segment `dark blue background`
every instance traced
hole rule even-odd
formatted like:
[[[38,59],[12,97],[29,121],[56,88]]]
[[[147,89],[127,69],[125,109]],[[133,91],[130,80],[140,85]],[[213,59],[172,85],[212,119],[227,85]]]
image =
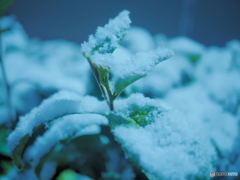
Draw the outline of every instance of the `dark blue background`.
[[[16,0],[9,10],[7,14],[15,14],[17,18],[23,25],[30,37],[38,37],[44,40],[57,39],[64,39],[80,43],[87,39],[89,34],[94,33],[97,26],[102,26],[108,22],[109,18],[114,18],[121,10],[126,9],[131,10],[132,25],[143,27],[150,31],[152,35],[159,33],[163,33],[170,37],[174,37],[182,35],[187,36],[208,46],[211,45],[224,46],[227,41],[234,39],[240,40],[240,0]]]

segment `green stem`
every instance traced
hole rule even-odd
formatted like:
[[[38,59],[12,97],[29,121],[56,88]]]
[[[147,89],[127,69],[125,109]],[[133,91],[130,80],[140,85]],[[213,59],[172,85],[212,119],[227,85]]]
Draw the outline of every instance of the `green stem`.
[[[108,79],[106,83],[102,84],[99,77],[100,77],[99,73],[98,72],[94,66],[91,59],[89,54],[85,53],[83,54],[87,59],[93,72],[95,78],[97,82],[102,94],[103,94],[105,100],[106,100],[108,105],[110,109],[110,111],[113,111],[114,109],[114,105],[113,103],[114,99],[112,94],[110,90],[110,85],[109,87]]]

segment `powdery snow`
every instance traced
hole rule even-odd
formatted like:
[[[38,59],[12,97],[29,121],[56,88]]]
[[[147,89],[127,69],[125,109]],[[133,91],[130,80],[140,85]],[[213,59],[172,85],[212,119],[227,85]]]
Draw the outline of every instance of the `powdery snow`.
[[[145,127],[141,127],[137,128],[133,127],[124,127],[122,126],[116,127],[113,131],[118,141],[121,142],[123,148],[127,153],[127,158],[134,160],[142,167],[144,172],[150,177],[158,179],[186,179],[190,177],[205,177],[209,176],[209,172],[214,170],[213,164],[211,164],[216,155],[213,147],[208,140],[204,139],[201,135],[195,128],[186,118],[181,112],[174,110],[165,110],[155,116],[154,117],[155,122]],[[150,105],[156,104],[158,108],[162,108],[158,101],[145,98],[141,95],[137,94],[132,96],[127,100],[121,100],[118,104],[117,109],[121,109],[135,103],[139,106]]]
[[[130,27],[131,20],[130,20],[129,16],[130,12],[126,10],[120,12],[118,16],[115,18],[109,21],[110,22],[103,27],[98,27],[97,31],[96,31],[95,35],[90,35],[89,37],[89,41],[82,44],[82,52],[92,54],[97,49],[98,52],[102,54],[109,53],[116,49],[118,46],[119,41],[125,36],[126,32]]]
[[[74,114],[97,112],[105,113],[107,108],[104,102],[99,102],[96,98],[90,97],[82,97],[74,93],[66,91],[61,91],[55,94],[49,98],[43,101],[39,107],[34,108],[31,112],[26,115],[21,117],[16,129],[11,133],[8,139],[8,144],[11,151],[18,145],[23,137],[28,134],[31,135],[34,128],[41,124],[55,119],[65,115]]]
[[[80,131],[92,125],[96,125],[107,124],[107,120],[105,116],[94,114],[82,114],[80,115],[71,115],[58,119],[60,120],[53,125],[55,126],[50,127],[48,131],[42,136],[39,136],[36,140],[32,146],[27,149],[24,155],[25,160],[30,161],[33,167],[37,165],[40,159],[52,149],[60,140],[73,136]]]

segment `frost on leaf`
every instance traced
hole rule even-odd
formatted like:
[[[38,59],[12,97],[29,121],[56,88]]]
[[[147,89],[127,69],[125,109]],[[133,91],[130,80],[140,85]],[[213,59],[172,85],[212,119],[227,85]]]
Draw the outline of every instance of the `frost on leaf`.
[[[55,94],[49,98],[43,101],[41,105],[35,108],[29,113],[24,116],[20,117],[20,120],[16,128],[10,135],[8,139],[8,144],[9,148],[12,152],[12,156],[14,164],[21,169],[21,156],[29,139],[32,135],[32,133],[44,125],[48,126],[48,122],[50,122],[60,117],[72,114],[93,113],[91,112],[100,113],[106,110],[104,105],[103,105],[96,99],[92,97],[82,97],[74,93],[66,91],[61,91]]]
[[[114,119],[123,124],[121,125],[112,126],[112,130],[116,138],[121,144],[126,153],[127,158],[139,166],[150,179],[179,179],[179,180],[191,178],[205,178],[209,176],[209,172],[214,170],[212,163],[215,157],[215,152],[212,145],[199,134],[197,132],[194,128],[180,112],[173,110],[167,110],[160,106],[159,101],[146,98],[138,94],[132,96],[126,100],[118,101],[116,109],[126,109],[128,105],[131,108],[135,104],[138,108],[134,114],[134,108],[121,113],[115,113],[121,117],[133,116],[133,120],[136,116],[141,119],[145,116],[145,121],[152,120],[143,126],[125,125],[123,121],[116,118]],[[139,109],[148,109],[145,107],[155,107],[153,108],[149,108],[145,114],[143,110],[138,112]]]

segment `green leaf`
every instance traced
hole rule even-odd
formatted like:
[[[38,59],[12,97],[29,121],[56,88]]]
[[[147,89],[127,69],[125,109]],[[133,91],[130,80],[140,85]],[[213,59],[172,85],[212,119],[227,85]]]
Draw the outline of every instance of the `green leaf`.
[[[28,156],[24,162],[35,168],[36,175],[40,178],[41,171],[46,161],[52,160],[56,160],[57,156],[61,156],[61,162],[68,162],[70,157],[74,157],[73,151],[68,151],[72,153],[68,156],[68,152],[64,153],[58,153],[63,149],[66,144],[69,144],[76,135],[80,135],[79,133],[87,127],[94,125],[98,125],[106,123],[106,118],[100,115],[86,114],[79,114],[81,115],[68,116],[55,123],[41,136],[37,138],[33,144],[28,150]],[[88,152],[89,150],[85,148],[86,143],[81,145],[82,147],[82,152],[86,151]],[[87,143],[93,143],[95,139],[87,139],[90,141]],[[85,142],[78,141],[78,144]],[[100,141],[99,136],[98,139]]]
[[[86,135],[75,137],[74,138],[70,137],[61,140],[57,143],[54,146],[50,151],[43,156],[41,158],[38,164],[35,169],[35,173],[38,178],[41,179],[41,175],[42,169],[45,163],[50,160],[51,161],[56,161],[58,165],[62,165],[73,164],[76,159],[72,162],[73,158],[73,155],[76,154],[76,155],[75,159],[79,157],[79,153],[84,154],[84,158],[87,155],[92,154],[90,153],[95,154],[97,148],[99,151],[103,148],[103,144],[101,142],[98,134],[93,134],[95,135]],[[84,166],[88,166],[86,165],[91,162],[88,160],[88,163],[85,162]],[[78,132],[77,129],[76,132]]]
[[[16,129],[10,135],[8,139],[8,143],[11,150],[12,148],[12,159],[14,164],[20,169],[23,167],[21,160],[22,155],[31,136],[35,132],[40,128],[45,126],[49,126],[49,123],[60,118],[68,115],[77,114],[85,114],[83,113],[98,114],[96,113],[88,112],[84,112],[81,109],[81,102],[85,101],[83,97],[81,101],[80,98],[76,94],[62,91],[45,100],[42,104],[20,119],[21,123],[19,123]],[[12,145],[17,144],[16,147]],[[68,96],[68,99],[65,97]],[[60,108],[60,111],[57,109]]]
[[[6,32],[10,30],[12,28],[8,28],[4,29],[0,29],[0,34]]]
[[[100,83],[106,87],[109,87],[109,71],[108,69],[101,66],[94,66],[96,67],[99,80]]]
[[[20,144],[16,147],[12,153],[12,158],[13,164],[19,168],[20,169],[24,168],[23,167],[22,161],[21,160],[23,152],[26,147],[26,145],[29,139],[30,139],[30,135],[25,135],[27,136],[23,136],[25,137],[21,139]]]
[[[22,155],[25,149],[28,142],[31,137],[29,134],[26,134],[21,140],[20,142],[13,151],[12,154],[12,160],[15,166],[16,166],[20,169],[24,168],[23,167],[23,165],[21,161],[22,157]],[[79,111],[75,111],[73,108],[73,111],[60,116],[57,116],[53,118],[55,119],[50,119],[46,122],[44,122],[37,126],[33,129],[33,132],[37,131],[38,129],[53,121],[65,116],[75,114],[80,114]]]
[[[1,131],[0,136],[0,153],[7,156],[10,156],[10,152],[7,146],[7,142],[6,139],[9,134],[8,132],[8,128],[4,126],[0,126],[0,133]]]
[[[109,125],[111,129],[113,129],[119,126],[132,127],[140,127],[140,125],[136,123],[133,119],[129,118],[127,118],[123,117],[118,114],[114,113],[116,112],[111,112],[109,115],[108,120],[109,118]]]
[[[153,111],[157,111],[157,114],[160,114],[162,111],[156,107],[151,105],[140,106],[133,104],[126,109],[118,110],[119,111],[114,111],[109,114],[109,126],[113,129],[119,126],[130,127],[136,127],[136,128],[140,127],[144,127],[154,122],[154,116]]]
[[[36,168],[35,169],[35,173],[39,180],[40,179],[41,180],[41,172],[43,167],[47,160],[49,160],[50,157],[53,152],[54,152],[55,146],[49,151],[51,152],[49,152],[42,157],[39,162]]]
[[[114,99],[116,99],[126,87],[138,80],[146,76],[147,75],[135,75],[128,77],[121,79],[120,79],[116,82],[115,87]]]
[[[201,54],[186,54],[187,57],[192,64],[195,65],[199,62],[201,58]]]
[[[78,180],[79,178],[78,179],[78,175],[75,171],[68,169],[63,171],[62,171],[58,177],[57,176],[57,180]]]
[[[0,17],[4,16],[4,15],[10,6],[14,1],[15,0],[1,0],[0,3]]]

